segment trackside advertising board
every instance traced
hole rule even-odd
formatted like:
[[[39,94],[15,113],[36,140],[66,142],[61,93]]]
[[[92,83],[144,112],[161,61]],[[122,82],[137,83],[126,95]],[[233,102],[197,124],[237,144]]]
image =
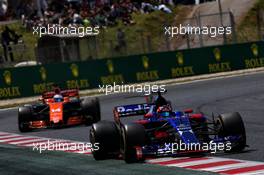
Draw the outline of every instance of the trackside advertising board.
[[[87,89],[98,88],[99,85],[106,85],[115,83],[120,84],[143,82],[177,78],[204,74],[230,71],[260,67],[264,66],[264,42],[255,42],[253,43],[248,43],[232,45],[219,46],[200,48],[188,50],[182,50],[166,52],[131,56],[107,59],[102,59],[77,62],[43,65],[27,67],[0,69],[0,99],[6,99],[39,95],[45,91],[50,90],[53,84],[58,84],[66,88],[72,88]]]

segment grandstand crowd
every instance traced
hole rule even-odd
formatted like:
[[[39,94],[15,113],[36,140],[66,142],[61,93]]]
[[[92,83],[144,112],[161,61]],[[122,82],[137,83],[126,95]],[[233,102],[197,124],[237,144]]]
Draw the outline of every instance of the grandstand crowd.
[[[23,23],[26,28],[32,28],[32,26],[41,25],[54,24],[58,24],[66,26],[71,25],[94,26],[111,26],[116,25],[118,21],[122,21],[125,25],[133,24],[134,22],[131,15],[133,12],[144,13],[150,13],[157,10],[162,11],[165,13],[172,13],[171,7],[179,3],[190,4],[194,3],[196,0],[151,0],[147,1],[141,0],[94,0],[93,1],[89,0],[22,0],[20,1],[13,1],[16,2],[13,6],[9,4],[9,8],[7,18],[18,19],[22,19]]]

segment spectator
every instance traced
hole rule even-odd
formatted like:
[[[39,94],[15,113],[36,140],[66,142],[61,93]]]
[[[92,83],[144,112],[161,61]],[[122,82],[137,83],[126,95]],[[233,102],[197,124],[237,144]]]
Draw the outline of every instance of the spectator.
[[[122,48],[126,48],[125,34],[120,27],[119,29],[118,27],[117,34],[117,41],[118,43],[115,49],[116,51],[120,51]]]
[[[129,0],[116,1],[102,0],[88,0],[77,1],[59,0],[24,0],[19,2],[16,8],[16,15],[21,17],[26,28],[31,29],[34,25],[43,26],[50,24],[58,24],[66,26],[74,24],[78,26],[85,26],[89,25],[93,26],[98,25],[102,27],[113,26],[117,24],[119,19],[123,24],[128,25],[134,24],[131,13],[141,11],[144,13],[150,13],[156,10],[160,10],[166,13],[172,13],[172,12],[167,5],[173,2],[171,0],[147,1],[137,0],[133,1]]]
[[[7,0],[0,0],[0,20],[5,20],[7,11],[7,5],[8,7],[7,3]]]
[[[158,6],[158,9],[166,13],[172,13],[172,12],[166,5],[162,4]]]
[[[4,57],[7,62],[8,60],[8,52],[9,54],[10,60],[13,61],[14,61],[12,50],[12,47],[10,45],[11,41],[13,44],[18,44],[19,40],[22,36],[23,35],[18,35],[15,31],[10,29],[10,28],[6,26],[4,31],[2,32],[1,37],[1,42],[3,47],[4,53]]]
[[[1,35],[2,37],[2,44],[4,52],[4,55],[5,61],[8,61],[8,53],[9,51],[10,60],[13,61],[14,61],[12,50],[11,46],[10,48],[10,43],[12,40],[11,36],[10,33],[11,35],[11,30],[6,26],[4,31],[3,31]]]
[[[143,2],[141,6],[142,6],[142,9],[144,13],[149,13],[154,11],[154,6],[153,5],[149,3],[145,3]]]
[[[47,2],[45,1],[47,0],[37,0],[37,11],[38,17],[43,18],[43,13],[47,10],[48,6]]]

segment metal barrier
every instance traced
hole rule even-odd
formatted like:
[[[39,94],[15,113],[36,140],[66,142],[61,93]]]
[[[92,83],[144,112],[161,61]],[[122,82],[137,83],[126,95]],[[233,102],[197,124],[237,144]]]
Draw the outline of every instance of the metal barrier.
[[[7,46],[4,47],[2,44],[0,47],[0,67],[5,67],[14,65],[19,62],[26,61],[28,61],[28,55],[32,53],[29,53],[29,49],[24,43],[20,43],[18,44],[11,44]]]
[[[185,25],[189,24],[190,26],[199,27],[205,26],[209,27],[208,23],[214,27],[232,27],[232,34],[230,35],[223,34],[215,37],[211,37],[207,35],[183,35],[173,38],[166,36],[164,28],[169,25],[165,22],[158,27],[155,37],[152,37],[147,29],[139,28],[135,31],[133,37],[125,37],[130,33],[126,33],[124,28],[124,39],[120,41],[107,29],[102,28],[100,34],[92,39],[88,38],[74,38],[74,45],[69,41],[69,38],[59,39],[64,41],[58,42],[57,46],[52,47],[48,46],[38,48],[38,54],[39,58],[37,60],[42,62],[63,61],[63,62],[81,60],[104,58],[108,58],[142,54],[169,51],[190,48],[196,48],[208,46],[228,44],[233,43],[237,43],[237,35],[233,12],[225,12],[220,15],[219,13],[202,15],[198,13],[193,18],[181,19],[181,21],[186,21],[180,25]],[[55,54],[49,53],[48,55],[47,51],[51,51]],[[176,24],[174,25],[178,26],[181,24]],[[49,61],[45,61],[45,59],[51,60]]]

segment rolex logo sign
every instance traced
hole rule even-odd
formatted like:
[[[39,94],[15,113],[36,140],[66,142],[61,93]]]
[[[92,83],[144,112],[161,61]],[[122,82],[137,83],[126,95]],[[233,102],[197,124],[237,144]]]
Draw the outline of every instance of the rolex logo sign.
[[[70,68],[73,76],[77,78],[79,75],[79,70],[78,65],[74,64],[71,64]]]
[[[252,44],[251,49],[252,52],[255,57],[258,57],[258,53],[259,55],[258,50],[258,45],[256,44]]]
[[[45,68],[43,67],[41,67],[40,70],[39,70],[42,81],[46,81],[47,77],[47,73]]]
[[[12,76],[10,71],[6,71],[8,70],[4,71],[3,75],[5,83],[8,85],[11,85],[12,79],[12,77],[10,76]]]
[[[216,61],[221,61],[221,50],[219,48],[215,48],[214,50],[214,54]]]
[[[143,56],[142,59],[143,67],[146,69],[150,68],[149,67],[149,58],[147,56]]]
[[[184,58],[182,53],[180,52],[179,51],[176,55],[177,61],[179,65],[183,65],[184,63]]]
[[[114,65],[112,61],[113,60],[108,60],[106,64],[107,64],[108,71],[111,73],[115,72],[114,71]]]

